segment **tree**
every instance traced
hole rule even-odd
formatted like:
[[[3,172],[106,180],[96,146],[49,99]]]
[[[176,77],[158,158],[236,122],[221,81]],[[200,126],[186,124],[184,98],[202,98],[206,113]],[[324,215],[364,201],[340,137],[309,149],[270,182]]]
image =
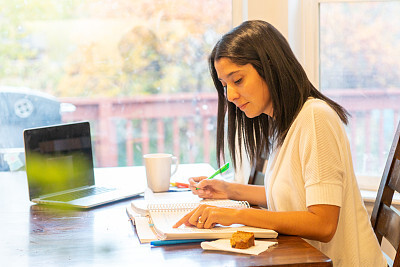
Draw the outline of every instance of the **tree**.
[[[321,6],[320,40],[321,84],[321,89],[344,88],[400,88],[400,52],[398,48],[400,44],[400,33],[398,25],[400,25],[400,4],[395,2],[378,2],[374,3],[326,3]]]
[[[50,93],[56,96],[124,96],[142,94],[208,91],[213,87],[208,72],[207,57],[217,38],[230,28],[230,0],[218,1],[209,0],[203,1],[177,0],[173,1],[159,0],[121,0],[105,1],[91,0],[82,2],[77,0],[28,1],[19,0],[15,1],[5,1],[0,14],[0,18],[8,23],[1,23],[2,36],[0,46],[1,55],[0,62],[4,67],[0,73],[0,82],[4,84],[22,85]]]

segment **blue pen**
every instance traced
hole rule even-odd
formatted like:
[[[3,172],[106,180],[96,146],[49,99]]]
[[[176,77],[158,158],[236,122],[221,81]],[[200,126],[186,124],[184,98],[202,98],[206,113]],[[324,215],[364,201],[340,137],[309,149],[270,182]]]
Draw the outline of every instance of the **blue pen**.
[[[152,241],[149,243],[153,246],[174,245],[176,244],[193,243],[207,241],[204,239],[182,239],[180,240],[160,240]]]

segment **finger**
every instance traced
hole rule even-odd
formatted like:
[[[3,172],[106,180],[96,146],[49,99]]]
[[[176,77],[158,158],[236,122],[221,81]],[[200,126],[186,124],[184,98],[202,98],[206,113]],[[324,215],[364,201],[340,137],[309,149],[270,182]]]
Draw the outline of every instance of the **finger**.
[[[207,185],[201,188],[199,186],[196,191],[197,191],[197,195],[202,198],[213,198],[214,196],[215,191],[212,186]]]
[[[204,190],[205,189],[208,187],[212,187],[214,182],[214,181],[206,179],[202,179],[204,180],[199,181],[199,183],[197,183],[197,190],[202,189]]]
[[[197,221],[195,226],[200,229],[202,229],[204,224],[203,220],[202,222],[203,219],[201,215],[198,219],[198,221]]]
[[[203,211],[206,206],[207,205],[200,205],[195,209],[193,214],[192,215],[189,219],[189,223],[190,223],[195,226],[197,226],[199,225],[199,221],[199,220],[203,213]],[[203,223],[200,223],[201,226],[202,224]],[[201,222],[201,219],[200,221]]]
[[[196,190],[196,186],[189,186],[189,188],[194,195],[198,195],[200,193]]]
[[[212,215],[211,217],[212,211],[215,207],[208,207],[204,209],[202,216],[204,216],[207,218],[204,221],[203,228],[208,229],[213,227],[212,225],[214,224],[215,226],[215,222],[213,220]]]
[[[198,195],[197,189],[198,187],[198,182],[202,180],[205,177],[191,177],[193,178],[189,178],[189,187],[193,194]]]
[[[207,178],[208,177],[202,176],[198,176],[200,177],[193,177],[189,178],[189,184],[191,184],[195,185],[201,181]]]
[[[210,229],[214,227],[215,227],[216,223],[215,221],[214,223],[212,217],[208,217],[204,224],[203,223],[203,228],[206,229]]]
[[[197,189],[198,189],[197,184],[198,183],[194,184],[190,184],[189,187],[193,194],[198,195],[199,193]]]
[[[177,222],[171,227],[176,228],[177,228],[183,224],[183,223],[187,224],[185,223],[189,221],[189,219],[195,211],[195,209],[193,210],[184,216]]]
[[[193,179],[195,182],[199,182],[205,179],[207,179],[207,177],[205,176],[199,176],[197,177],[193,177]]]
[[[214,222],[210,221],[210,217],[209,215],[213,208],[215,208],[214,206],[204,205],[202,205],[201,213],[198,219],[196,227],[201,229],[206,228],[211,228],[213,223]],[[196,217],[196,213],[192,215]]]
[[[190,177],[188,181],[190,186],[195,186],[197,183],[198,182],[194,180],[194,177],[191,178]]]
[[[197,195],[202,198],[206,199],[209,198],[213,198],[213,194],[210,190],[206,190],[201,189],[197,190],[198,192],[198,194]]]

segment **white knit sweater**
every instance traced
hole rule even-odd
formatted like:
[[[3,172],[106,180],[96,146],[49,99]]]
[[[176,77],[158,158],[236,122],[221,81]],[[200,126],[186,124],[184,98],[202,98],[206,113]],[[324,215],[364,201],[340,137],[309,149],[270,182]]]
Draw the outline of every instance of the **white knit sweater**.
[[[349,143],[342,123],[336,112],[322,100],[310,98],[306,102],[289,130],[282,146],[274,151],[269,160],[265,180],[268,209],[275,211],[306,211],[308,206],[312,205],[323,204],[335,205],[340,207],[340,215],[336,232],[332,240],[327,243],[309,240],[305,240],[331,258],[334,266],[342,266],[349,267],[386,266],[386,262],[371,226],[356,180],[353,168]]]

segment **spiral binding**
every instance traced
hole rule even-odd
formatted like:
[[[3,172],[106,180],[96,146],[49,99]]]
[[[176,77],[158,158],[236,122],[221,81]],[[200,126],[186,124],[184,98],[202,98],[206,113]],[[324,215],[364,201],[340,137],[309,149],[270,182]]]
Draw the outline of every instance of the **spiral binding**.
[[[246,201],[223,200],[222,200],[212,200],[208,201],[204,201],[200,203],[198,202],[175,203],[161,203],[149,204],[148,206],[148,210],[153,212],[157,212],[157,211],[161,212],[170,211],[176,211],[191,210],[197,207],[201,204],[206,204],[220,207],[235,208],[249,208],[250,206],[248,202]]]

